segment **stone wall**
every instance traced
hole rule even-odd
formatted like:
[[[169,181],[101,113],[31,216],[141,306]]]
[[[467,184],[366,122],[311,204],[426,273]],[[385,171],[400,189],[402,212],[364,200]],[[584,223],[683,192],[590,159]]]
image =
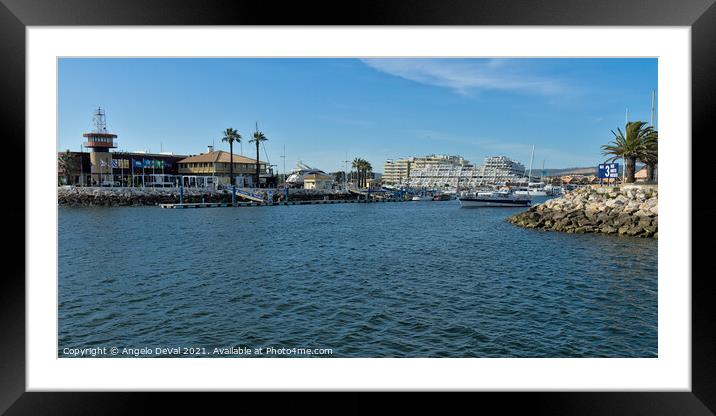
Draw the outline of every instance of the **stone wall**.
[[[509,222],[523,227],[559,231],[570,233],[599,233],[658,238],[658,190],[653,186],[631,186],[622,188],[600,187],[585,187],[568,193],[562,196],[531,207],[526,211],[508,218]]]
[[[179,203],[179,188],[111,188],[89,187],[64,187],[58,187],[58,204],[62,206],[132,206],[155,205],[165,203]],[[189,188],[184,188],[183,202],[188,203],[206,202],[210,203],[231,203],[232,199],[229,191]],[[356,196],[345,192],[295,189],[290,189],[289,200],[299,201],[328,199],[332,200],[343,199],[356,199]],[[273,194],[274,202],[283,200],[283,191],[274,189]],[[267,189],[252,189],[253,194],[267,195]],[[237,196],[237,202],[245,202],[247,201]]]
[[[109,188],[87,187],[59,187],[58,192],[58,204],[62,206],[131,206],[154,205],[162,203],[179,203],[179,190],[175,188]],[[184,202],[227,202],[231,202],[231,194],[220,191],[215,191],[195,189],[184,189]]]

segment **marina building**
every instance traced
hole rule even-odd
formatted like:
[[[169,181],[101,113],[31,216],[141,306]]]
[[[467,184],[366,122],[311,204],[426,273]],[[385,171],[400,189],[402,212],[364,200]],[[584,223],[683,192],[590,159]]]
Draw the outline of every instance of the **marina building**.
[[[647,182],[648,176],[648,170],[647,166],[642,166],[640,170],[639,168],[635,174],[635,178],[636,182]],[[658,168],[654,168],[653,178],[655,182],[656,181],[658,180]]]
[[[98,162],[92,160],[93,152],[77,152],[67,151],[58,153],[58,181],[59,185],[90,186],[157,187],[175,187],[181,184],[187,187],[211,187],[230,184],[229,153],[224,151],[214,151],[210,148],[207,153],[196,155],[175,155],[169,152],[160,153],[134,152],[106,152],[99,161],[104,160],[101,170],[92,170],[92,166]],[[234,171],[237,187],[252,187],[255,175],[255,159],[239,155],[234,155]],[[264,161],[260,165],[261,186],[275,186],[276,180],[272,171]]]
[[[316,172],[317,173],[311,173],[303,177],[303,188],[308,189],[329,190],[333,188],[334,179],[332,175],[325,174]]]
[[[505,156],[492,156],[486,158],[484,164],[480,166],[475,166],[468,164],[426,164],[419,168],[413,169],[403,184],[409,187],[416,188],[441,189],[468,189],[489,186],[508,186],[525,184],[527,180],[524,165]]]
[[[230,185],[231,159],[231,153],[224,151],[214,151],[213,147],[209,146],[206,153],[202,153],[198,155],[186,157],[178,162],[178,174],[184,176],[207,180],[216,185]],[[233,154],[233,170],[236,186],[241,187],[256,187],[255,181],[256,167],[256,160],[245,156]],[[268,164],[263,161],[259,161],[260,181],[262,188],[273,182],[273,172],[267,168]]]
[[[85,148],[90,149],[90,178],[101,185],[113,185],[112,164],[112,157],[109,149],[117,148],[114,142],[118,135],[108,132],[106,123],[105,114],[101,107],[97,109],[93,119],[94,128],[91,132],[82,134],[86,140],[83,144]]]
[[[93,161],[91,152],[75,152],[67,151],[58,153],[58,183],[62,185],[85,186],[158,186],[174,186],[175,182],[168,179],[178,176],[178,162],[188,156],[184,155],[175,155],[171,153],[124,152],[122,151],[106,152],[99,161],[104,160],[101,170],[92,170],[92,166],[97,164],[97,158]]]
[[[390,159],[385,161],[382,176],[382,183],[388,185],[394,185],[404,183],[411,175],[411,171],[423,169],[429,166],[464,166],[469,165],[469,162],[460,156],[448,155],[429,155],[424,157],[412,157],[395,160]]]
[[[277,182],[270,165],[266,162],[259,161],[259,184],[256,183],[256,160],[240,155],[233,155],[224,151],[214,151],[213,146],[209,146],[206,153],[195,155],[175,155],[169,151],[156,154],[139,151],[134,152],[112,151],[117,147],[115,141],[118,135],[108,132],[104,111],[98,107],[93,118],[94,129],[82,135],[86,140],[82,145],[82,149],[87,148],[90,152],[73,152],[69,150],[58,153],[58,184],[76,186],[163,187],[175,187],[180,185],[192,187],[216,187],[222,185],[230,185],[232,158],[234,176],[239,187],[275,187]]]

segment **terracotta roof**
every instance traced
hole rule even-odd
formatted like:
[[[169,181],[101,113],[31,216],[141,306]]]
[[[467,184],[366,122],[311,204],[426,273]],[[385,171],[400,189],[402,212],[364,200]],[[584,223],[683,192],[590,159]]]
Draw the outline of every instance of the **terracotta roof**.
[[[204,163],[211,162],[230,163],[230,153],[223,151],[215,151],[213,152],[205,153],[188,157],[179,161],[178,163]],[[256,160],[244,156],[233,154],[233,163],[246,163],[255,164]],[[262,164],[268,164],[263,161],[258,161]]]

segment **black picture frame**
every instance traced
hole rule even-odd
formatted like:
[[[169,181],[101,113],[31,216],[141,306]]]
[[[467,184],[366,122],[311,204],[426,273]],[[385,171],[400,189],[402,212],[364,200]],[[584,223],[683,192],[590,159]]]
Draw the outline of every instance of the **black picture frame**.
[[[11,171],[22,172],[28,167],[25,151],[25,26],[104,25],[416,25],[493,25],[690,26],[692,31],[692,138],[709,139],[708,125],[716,111],[716,7],[713,0],[612,0],[486,1],[458,0],[435,2],[420,0],[367,1],[351,3],[293,2],[278,5],[272,2],[147,0],[116,1],[102,0],[0,0],[0,83],[2,87],[0,124]],[[127,414],[158,400],[162,406],[171,402],[182,407],[197,400],[196,395],[162,395],[119,393],[25,393],[25,264],[20,259],[25,257],[25,192],[15,182],[11,194],[6,194],[6,226],[15,227],[5,240],[6,267],[0,282],[0,414]],[[716,324],[710,280],[712,273],[705,272],[692,277],[692,390],[684,393],[665,392],[485,393],[470,400],[476,408],[486,409],[491,404],[499,404],[502,409],[551,414],[662,414],[701,415],[716,414]],[[363,396],[340,396],[340,407],[336,408],[312,398],[307,399],[313,410],[331,410],[342,413],[376,409]],[[293,398],[280,402],[290,410],[303,401]],[[424,406],[424,395],[409,399],[410,406]],[[217,405],[216,398],[200,401],[204,410]],[[692,178],[698,177],[693,167],[705,166],[708,162],[693,160]],[[443,399],[443,407],[455,406],[457,402]],[[409,401],[404,400],[394,408],[404,410]],[[670,276],[687,280],[692,276]],[[274,401],[269,404],[273,410],[278,403]],[[35,186],[30,191],[43,191]]]

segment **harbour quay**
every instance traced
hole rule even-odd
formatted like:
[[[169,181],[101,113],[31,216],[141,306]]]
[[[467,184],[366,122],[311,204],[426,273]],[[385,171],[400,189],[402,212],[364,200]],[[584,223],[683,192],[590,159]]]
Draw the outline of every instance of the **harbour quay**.
[[[203,204],[207,207],[220,206],[240,206],[318,204],[346,202],[385,201],[392,201],[391,197],[379,199],[345,191],[333,190],[318,190],[292,189],[288,190],[289,197],[285,200],[286,190],[276,189],[252,189],[253,194],[261,197],[265,202],[259,203],[253,202],[237,197],[232,200],[231,190],[217,190],[206,188],[121,188],[95,187],[80,187],[62,186],[57,188],[59,205],[69,207],[106,207],[119,206],[194,205]]]

